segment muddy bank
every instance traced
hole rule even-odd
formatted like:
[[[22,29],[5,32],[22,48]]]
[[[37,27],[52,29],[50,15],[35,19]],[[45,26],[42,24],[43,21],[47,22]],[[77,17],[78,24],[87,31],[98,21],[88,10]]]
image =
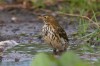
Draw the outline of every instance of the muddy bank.
[[[9,40],[13,40],[20,44],[19,45],[7,50],[7,51],[4,52],[3,60],[4,62],[6,61],[10,62],[11,61],[15,61],[16,57],[16,55],[18,55],[17,59],[22,58],[20,60],[24,61],[23,60],[23,59],[26,60],[31,60],[32,57],[38,52],[51,52],[52,50],[48,46],[44,45],[44,43],[41,38],[41,31],[43,24],[43,22],[42,21],[38,19],[38,15],[37,15],[38,13],[33,11],[29,11],[21,9],[16,9],[12,10],[8,10],[0,11],[0,41]],[[64,17],[54,14],[55,13],[50,13],[55,16],[56,16],[56,17],[60,24],[65,30],[68,35],[69,41],[70,39],[69,43],[72,44],[73,44],[73,46],[71,45],[70,51],[71,50],[75,50],[77,54],[83,53],[81,51],[82,48],[84,51],[84,47],[80,47],[76,46],[79,45],[85,40],[81,40],[73,36],[76,34],[77,34],[79,26],[79,19],[78,19],[75,17],[71,18],[67,16],[62,16]],[[90,28],[89,31],[90,33],[95,30]],[[86,57],[82,55],[85,53],[81,54],[82,58]],[[39,13],[43,14],[45,13],[41,12]],[[74,46],[74,44],[78,44],[76,45]],[[24,56],[22,55],[26,55]],[[23,56],[23,58],[20,57],[22,57]],[[9,60],[6,60],[7,59]]]
[[[38,35],[39,35],[40,29],[41,31],[42,23],[40,23],[37,19],[37,17],[33,15],[29,15],[29,13],[19,14],[21,13],[13,14],[9,12],[5,12],[1,11],[0,14],[0,25],[1,23],[0,30],[0,41],[4,40],[8,40],[11,39],[15,40],[20,43],[26,43],[31,42],[32,39],[33,43],[36,38],[37,40],[37,38],[33,36]],[[12,19],[15,18],[15,20]]]
[[[21,11],[14,10],[10,11],[0,11],[0,25],[1,23],[0,30],[0,41],[5,40],[9,40],[9,39],[13,40],[12,39],[18,42],[19,43],[28,43],[41,42],[40,37],[41,39],[40,35],[41,33],[41,29],[43,25],[42,21],[41,21],[37,18],[36,14],[32,14],[31,12],[23,11],[25,12]],[[72,33],[78,29],[76,28],[77,24],[69,25],[68,26],[69,21],[66,20],[67,18],[68,20],[67,16],[66,18],[64,18],[65,20],[61,20],[59,17],[58,20],[63,27],[66,31],[68,34],[68,35]]]

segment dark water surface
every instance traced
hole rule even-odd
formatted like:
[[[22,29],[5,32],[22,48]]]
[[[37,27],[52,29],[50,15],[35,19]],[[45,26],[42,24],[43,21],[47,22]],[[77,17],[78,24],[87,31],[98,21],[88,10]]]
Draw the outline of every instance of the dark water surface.
[[[49,49],[47,45],[43,44],[21,44],[19,45],[7,50],[4,54],[4,56],[2,62],[1,61],[0,66],[29,66],[31,62],[31,61],[34,57],[36,53],[41,52],[51,52],[51,51],[50,47]],[[19,61],[16,60],[17,58],[18,60]]]
[[[31,61],[29,60],[25,61],[15,62],[4,62],[0,63],[0,66],[30,66]]]
[[[42,42],[40,36],[39,38],[40,31],[41,33],[41,29],[43,25],[43,24],[41,21],[40,23],[36,16],[34,16],[28,13],[17,13],[16,15],[16,11],[8,12],[4,11],[6,12],[0,11],[0,25],[1,23],[0,30],[0,41],[5,40],[14,40],[20,44],[4,52],[4,54],[2,62],[1,61],[0,66],[30,66],[31,61],[35,56],[38,52],[50,52],[51,54],[51,48],[47,47],[49,46],[42,43],[44,42]],[[97,61],[98,58],[100,58],[100,51],[97,51],[93,50],[93,52],[89,52],[87,47],[81,46],[82,47],[74,46],[74,49],[73,46],[69,49],[73,51],[74,51],[83,59],[93,61]],[[61,26],[63,26],[63,27],[67,33],[70,40],[70,35],[75,32],[77,32],[77,28],[78,26],[76,22],[73,23],[76,23],[72,25],[68,25],[68,22],[70,22],[70,21],[66,21],[67,18],[66,17],[65,21],[61,20],[60,19],[61,23],[60,21]],[[75,44],[73,43],[78,44],[80,43],[75,43],[75,41],[69,43]],[[11,20],[14,18],[18,19],[14,21]],[[71,38],[73,38],[72,36]]]

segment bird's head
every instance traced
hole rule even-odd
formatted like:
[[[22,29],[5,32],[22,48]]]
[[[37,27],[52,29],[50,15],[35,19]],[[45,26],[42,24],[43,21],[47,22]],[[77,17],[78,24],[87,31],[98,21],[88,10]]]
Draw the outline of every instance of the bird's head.
[[[50,24],[56,21],[55,17],[54,17],[50,15],[42,15],[44,16],[39,16],[40,20],[41,18],[45,24]]]

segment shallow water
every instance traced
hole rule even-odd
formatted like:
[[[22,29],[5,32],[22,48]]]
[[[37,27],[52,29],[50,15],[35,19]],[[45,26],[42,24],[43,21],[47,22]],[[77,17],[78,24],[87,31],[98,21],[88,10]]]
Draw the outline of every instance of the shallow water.
[[[19,45],[7,50],[8,51],[5,51],[2,62],[1,61],[0,66],[29,66],[31,62],[32,58],[34,58],[35,54],[39,52],[51,52],[51,48],[48,48],[48,46],[44,44],[21,44]],[[15,60],[18,59],[18,61]]]
[[[36,17],[30,14],[26,13],[21,13],[23,12],[19,13],[19,11],[16,15],[16,11],[12,11],[12,13],[10,12],[6,12],[6,11],[4,12],[0,12],[0,20],[3,21],[3,25],[0,28],[0,41],[5,40],[14,40],[19,43],[20,43],[20,44],[4,52],[4,54],[2,62],[1,61],[0,66],[29,66],[31,62],[32,58],[34,58],[35,54],[39,52],[47,52],[51,53],[52,49],[48,47],[48,45],[43,44],[37,35],[39,35],[39,34],[41,30],[42,25],[43,25],[42,23],[38,21]],[[83,47],[73,46],[67,51],[73,50],[71,51],[75,51],[82,59],[93,61],[97,61],[97,60],[100,56],[100,52],[96,51],[93,51],[92,53],[88,51],[88,48],[81,46]],[[61,24],[62,24],[68,35],[69,39],[71,38],[69,37],[72,33],[73,33],[77,31],[77,24],[78,23],[74,22],[76,24],[71,25],[68,25],[68,22],[64,21],[62,23],[62,19],[60,23]],[[18,20],[14,22],[11,21],[12,17],[16,17]],[[69,43],[73,44],[71,43],[76,44],[77,44],[81,42],[76,43],[78,42],[75,43],[75,40],[73,40],[73,41]],[[72,38],[74,37],[70,37]]]
[[[4,57],[1,63],[0,62],[0,66],[30,66],[31,60],[34,59],[35,55],[39,52],[43,52],[52,53],[52,49],[49,47],[47,46],[49,45],[43,44],[21,44],[19,45],[7,50],[4,54]],[[79,47],[75,46],[77,47],[74,46],[74,48],[70,47],[71,48],[67,51],[70,51],[71,50],[76,52],[80,57],[81,58],[85,60],[91,61],[92,62],[97,61],[97,60],[100,56],[99,52],[97,53],[92,53],[84,50],[86,49]],[[18,61],[15,60],[18,59]]]
[[[0,63],[0,66],[29,66],[31,61],[30,60],[26,60],[26,61],[14,62],[4,62]]]

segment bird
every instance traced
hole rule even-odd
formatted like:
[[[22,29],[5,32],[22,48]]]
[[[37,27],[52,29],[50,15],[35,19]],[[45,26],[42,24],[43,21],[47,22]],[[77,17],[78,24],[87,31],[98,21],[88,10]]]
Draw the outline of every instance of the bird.
[[[43,15],[39,16],[39,18],[40,20],[41,18],[44,24],[42,28],[42,36],[43,40],[53,48],[53,54],[58,55],[56,54],[61,54],[66,51],[69,45],[69,41],[67,35],[67,33],[65,31],[60,25],[55,17],[51,15]]]

